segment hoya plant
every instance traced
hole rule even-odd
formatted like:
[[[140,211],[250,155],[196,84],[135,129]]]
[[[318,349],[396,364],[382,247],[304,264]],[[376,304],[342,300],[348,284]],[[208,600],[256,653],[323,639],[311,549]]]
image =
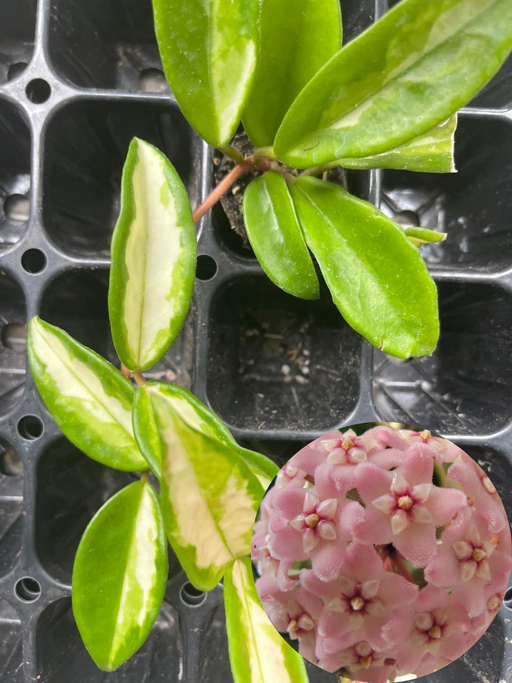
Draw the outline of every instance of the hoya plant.
[[[164,67],[178,103],[189,122],[208,143],[232,160],[233,168],[194,214],[181,179],[163,153],[144,140],[132,140],[122,178],[120,215],[112,239],[109,308],[112,335],[119,362],[119,369],[56,327],[36,317],[29,324],[28,355],[33,377],[44,402],[67,438],[90,457],[110,468],[141,474],[102,507],[87,527],[75,557],[72,586],[73,612],[85,645],[98,667],[110,672],[125,662],[145,641],[162,605],[167,577],[167,540],[195,588],[209,592],[223,579],[232,672],[236,682],[307,681],[304,663],[271,626],[256,595],[249,556],[252,529],[259,504],[278,469],[270,460],[237,444],[226,425],[190,392],[174,384],[146,380],[143,374],[157,364],[177,338],[191,304],[196,265],[196,224],[242,174],[253,173],[244,196],[244,219],[249,240],[264,270],[277,285],[296,297],[318,298],[319,284],[312,253],[343,317],[375,346],[400,357],[433,353],[439,333],[436,289],[416,246],[444,236],[424,230],[404,230],[373,207],[327,179],[332,168],[403,168],[441,172],[453,171],[453,137],[457,111],[494,75],[512,48],[512,8],[507,0],[404,0],[359,38],[343,48],[339,0],[221,0],[192,3],[185,0],[154,0],[156,27]],[[230,144],[242,120],[254,149],[244,156]]]

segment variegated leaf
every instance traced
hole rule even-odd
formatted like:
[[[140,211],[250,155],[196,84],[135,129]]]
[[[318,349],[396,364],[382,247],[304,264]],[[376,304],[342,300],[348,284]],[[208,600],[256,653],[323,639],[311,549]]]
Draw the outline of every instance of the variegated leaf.
[[[224,581],[224,596],[226,612],[226,623],[229,642],[229,652],[232,672],[235,683],[307,683],[308,679],[303,658],[289,646],[270,621],[262,607],[255,587],[250,559],[247,558],[236,560],[226,574]]]
[[[136,471],[147,469],[147,464],[139,450],[133,434],[131,415],[135,390],[131,383],[113,366],[94,352],[79,343],[62,330],[36,317],[29,322],[27,348],[30,367],[37,387],[46,406],[67,438],[91,458],[105,465],[124,471]]]
[[[196,130],[210,145],[218,147],[226,145],[236,132],[256,69],[259,26],[260,0],[153,0],[156,33],[165,73],[178,103],[186,118]]]
[[[252,530],[257,510],[265,491],[249,468],[239,457],[233,456],[233,448],[192,428],[175,412],[166,399],[157,394],[151,394],[151,400],[163,450],[161,504],[166,532],[173,549],[190,580],[196,588],[206,591],[213,589],[234,559],[249,555]]]
[[[134,433],[142,453],[158,478],[161,478],[163,457],[160,438],[156,424],[151,401],[151,396],[156,395],[167,401],[170,406],[190,427],[227,445],[231,448],[232,454],[241,457],[246,463],[265,489],[269,486],[273,478],[277,475],[278,467],[268,458],[258,453],[239,446],[223,421],[210,409],[189,391],[177,385],[163,382],[151,381],[136,393],[133,409],[133,421]]]
[[[106,671],[113,671],[131,657],[145,641],[156,618],[163,600],[168,572],[167,547],[157,495],[148,482],[138,481],[121,490],[102,507],[91,521],[83,536],[77,552],[73,572],[72,599],[73,611],[79,631],[86,647],[97,666]]]
[[[131,144],[123,172],[121,206],[121,211],[112,239],[112,261],[109,292],[109,309],[113,340],[122,363],[131,371],[146,370],[158,362],[179,334],[191,302],[195,276],[197,246],[196,235],[187,193],[175,169],[163,154],[151,145],[135,138]]]

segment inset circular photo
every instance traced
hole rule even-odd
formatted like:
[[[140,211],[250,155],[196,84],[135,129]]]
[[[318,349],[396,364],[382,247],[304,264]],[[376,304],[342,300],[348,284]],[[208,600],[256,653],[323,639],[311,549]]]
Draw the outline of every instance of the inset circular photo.
[[[470,456],[450,441],[423,430],[392,424],[367,424],[325,434],[297,452],[281,470],[263,499],[254,529],[252,555],[259,576],[255,586],[264,609],[276,629],[308,660],[325,670],[356,681],[375,683],[412,680],[436,671],[454,662],[481,638],[498,612],[509,582],[512,554],[510,529],[506,511],[490,478]]]

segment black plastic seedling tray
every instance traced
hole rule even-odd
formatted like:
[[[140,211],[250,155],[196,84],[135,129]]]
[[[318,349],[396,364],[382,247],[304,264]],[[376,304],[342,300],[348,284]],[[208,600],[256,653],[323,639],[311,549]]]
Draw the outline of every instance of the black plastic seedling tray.
[[[169,156],[185,182],[194,206],[211,190],[213,175],[212,151],[198,139],[180,113],[162,75],[153,29],[150,0],[0,0],[0,679],[2,683],[136,683],[164,681],[230,683],[221,586],[206,597],[193,591],[173,558],[165,603],[152,635],[137,655],[113,674],[97,670],[82,645],[71,613],[70,584],[73,559],[81,533],[96,509],[132,478],[91,462],[62,437],[43,405],[26,370],[23,325],[37,313],[116,363],[109,330],[107,304],[109,243],[119,206],[120,175],[128,144],[134,134],[155,144]],[[448,231],[448,242],[424,250],[440,289],[442,336],[433,358],[402,362],[375,351],[344,323],[325,292],[320,303],[298,301],[277,290],[265,277],[252,254],[231,230],[220,206],[200,224],[197,283],[193,306],[180,338],[152,375],[189,386],[229,424],[238,439],[284,463],[302,444],[338,426],[377,420],[399,421],[439,431],[465,448],[488,472],[512,514],[512,108],[512,60],[461,117],[457,138],[458,176],[430,176],[399,172],[349,173],[349,186],[398,220]],[[431,682],[503,683],[512,679],[512,613],[505,603],[485,637],[457,663],[425,679]],[[346,37],[353,37],[387,8],[381,0],[342,0]],[[308,665],[312,683],[334,683],[335,677]]]

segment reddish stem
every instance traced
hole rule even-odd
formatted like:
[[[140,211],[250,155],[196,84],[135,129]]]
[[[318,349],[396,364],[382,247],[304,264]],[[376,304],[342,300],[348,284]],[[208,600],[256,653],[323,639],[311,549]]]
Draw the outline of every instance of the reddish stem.
[[[236,165],[223,179],[201,205],[197,208],[193,214],[194,223],[196,223],[212,208],[237,180],[240,177],[246,172],[253,167],[253,162],[249,160]]]
[[[416,582],[410,573],[406,565],[403,557],[397,552],[394,558],[394,562],[397,570],[400,575],[410,582],[416,584]]]

